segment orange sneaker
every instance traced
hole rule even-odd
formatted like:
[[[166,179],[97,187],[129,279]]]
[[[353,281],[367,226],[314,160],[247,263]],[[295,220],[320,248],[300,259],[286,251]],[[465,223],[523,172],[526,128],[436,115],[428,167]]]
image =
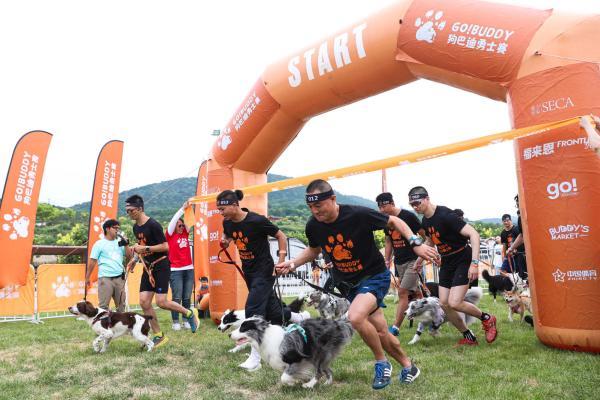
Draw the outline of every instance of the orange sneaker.
[[[478,344],[477,340],[472,340],[467,338],[463,338],[458,341],[458,343],[453,347],[469,346],[474,346],[478,345]]]
[[[491,314],[489,319],[485,321],[482,321],[482,326],[484,331],[485,331],[486,340],[489,344],[490,343],[494,342],[497,336],[496,319],[496,317],[492,315]]]

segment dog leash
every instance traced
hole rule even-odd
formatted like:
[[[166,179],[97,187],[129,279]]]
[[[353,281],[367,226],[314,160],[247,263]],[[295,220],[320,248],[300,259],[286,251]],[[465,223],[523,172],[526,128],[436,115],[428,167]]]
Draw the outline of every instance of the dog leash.
[[[156,286],[155,278],[152,274],[152,272],[156,264],[161,261],[167,258],[167,256],[165,255],[157,259],[150,263],[149,267],[144,258],[141,254],[138,254],[139,258],[141,261],[144,268],[144,270],[147,274],[149,278],[149,282],[154,289]]]
[[[342,298],[346,298],[340,294],[328,290],[320,286],[314,284],[308,281],[300,276],[295,272],[288,272],[288,275],[291,275],[299,279],[310,287],[318,291],[320,291],[326,294],[330,294],[337,297]]]
[[[422,273],[417,273],[418,277],[419,277],[420,285],[419,285],[422,292],[425,297],[431,297],[431,293],[427,287],[425,283],[421,274]]]
[[[239,265],[235,262],[225,247],[221,243],[221,249],[218,253],[217,257],[219,262],[232,265],[236,267],[237,270],[247,284],[247,282],[246,278],[242,270]],[[221,254],[225,254],[225,256],[229,259],[227,260],[222,260],[221,258]]]

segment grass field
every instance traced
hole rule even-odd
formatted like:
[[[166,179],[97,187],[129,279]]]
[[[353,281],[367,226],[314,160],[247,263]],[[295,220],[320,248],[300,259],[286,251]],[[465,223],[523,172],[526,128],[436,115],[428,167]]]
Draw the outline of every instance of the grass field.
[[[244,372],[236,366],[245,359],[247,353],[230,354],[226,351],[234,344],[227,336],[219,333],[212,322],[204,320],[197,334],[170,331],[169,313],[161,311],[158,318],[171,341],[152,353],[142,352],[130,336],[112,342],[106,354],[94,354],[91,345],[94,335],[86,324],[73,318],[52,319],[40,326],[24,322],[0,324],[0,399],[322,399],[560,399],[600,399],[600,356],[555,350],[540,344],[528,324],[508,323],[505,306],[499,301],[495,305],[487,294],[481,304],[498,316],[500,336],[493,345],[486,345],[479,325],[472,325],[482,344],[475,348],[452,348],[460,335],[445,324],[441,338],[433,338],[426,333],[416,346],[404,346],[423,373],[413,385],[401,385],[396,378],[400,368],[394,363],[394,383],[379,392],[370,388],[373,371],[372,355],[357,335],[333,366],[334,384],[330,386],[317,385],[313,390],[283,387],[279,383],[279,374],[267,367],[253,373]],[[415,332],[406,326],[401,329],[400,339],[404,345]],[[386,314],[390,321],[394,307],[387,307]]]

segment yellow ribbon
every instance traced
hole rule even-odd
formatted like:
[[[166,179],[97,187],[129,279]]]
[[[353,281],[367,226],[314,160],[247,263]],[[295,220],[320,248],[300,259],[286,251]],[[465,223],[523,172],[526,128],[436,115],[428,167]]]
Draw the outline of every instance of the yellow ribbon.
[[[379,170],[432,159],[510,140],[520,137],[544,133],[549,130],[558,128],[579,122],[581,117],[575,117],[561,121],[536,125],[512,130],[467,140],[419,151],[346,167],[285,180],[241,188],[245,196],[254,195],[283,190],[306,185],[316,179],[332,180]],[[188,201],[194,204],[215,201],[218,193],[212,193],[207,195],[191,197]]]

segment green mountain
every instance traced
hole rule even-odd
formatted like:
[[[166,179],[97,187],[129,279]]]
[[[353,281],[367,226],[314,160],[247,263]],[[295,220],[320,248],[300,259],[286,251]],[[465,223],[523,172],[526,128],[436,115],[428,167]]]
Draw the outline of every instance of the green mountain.
[[[134,194],[138,194],[144,198],[147,214],[160,221],[168,221],[186,199],[195,195],[196,189],[196,178],[187,177],[150,184],[124,191],[119,193],[119,215],[125,215],[124,200]],[[268,194],[269,207],[268,212],[270,216],[280,217],[291,216],[308,217],[310,213],[305,203],[303,186],[282,191],[274,192]],[[361,205],[372,208],[376,208],[376,202],[358,196],[338,194],[338,202],[345,204]],[[90,203],[86,202],[69,207],[75,211],[83,212],[89,211]],[[268,182],[272,182],[290,178],[282,175],[268,174]]]

